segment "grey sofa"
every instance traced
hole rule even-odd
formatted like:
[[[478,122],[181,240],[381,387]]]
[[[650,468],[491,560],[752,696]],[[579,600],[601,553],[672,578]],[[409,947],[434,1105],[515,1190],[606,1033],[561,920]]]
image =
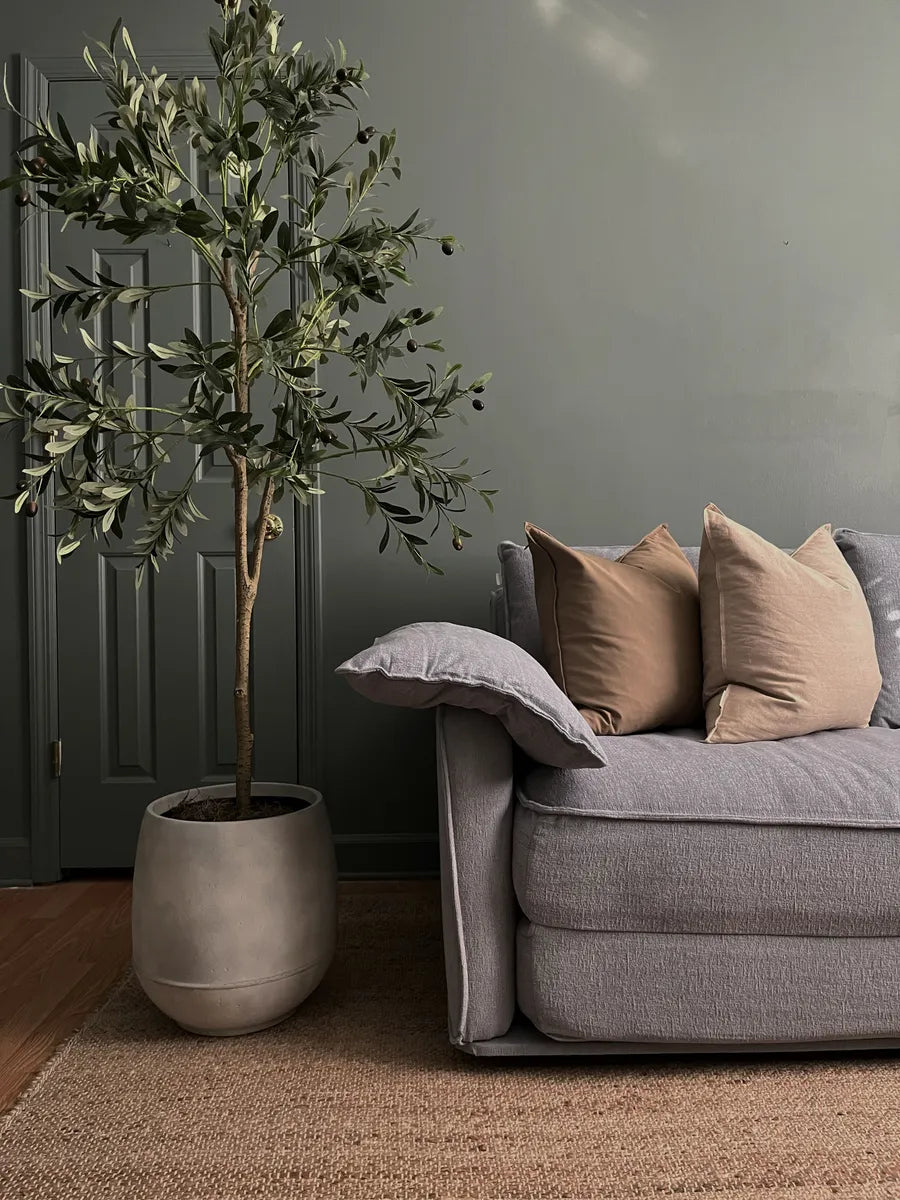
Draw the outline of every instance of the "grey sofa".
[[[496,716],[446,705],[437,710],[443,917],[451,1041],[475,1055],[636,1053],[870,1046],[900,1043],[900,730],[888,726],[829,732],[777,742],[707,746],[700,730],[679,730],[604,739],[608,767],[576,770],[547,767],[521,754]],[[529,554],[507,542],[500,549],[503,585],[493,601],[494,629],[539,657],[540,645]],[[881,573],[869,603],[900,619],[900,609]],[[628,547],[600,547],[593,551],[613,558]]]

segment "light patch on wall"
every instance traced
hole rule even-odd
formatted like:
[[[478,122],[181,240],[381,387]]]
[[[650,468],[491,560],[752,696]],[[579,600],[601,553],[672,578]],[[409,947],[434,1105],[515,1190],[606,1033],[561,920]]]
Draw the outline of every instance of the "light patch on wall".
[[[636,87],[643,83],[649,72],[650,63],[646,57],[607,29],[599,29],[586,38],[584,45],[589,57],[600,66],[614,79],[624,87]]]
[[[621,22],[594,2],[586,6],[585,0],[534,0],[535,10],[546,25],[560,29],[571,43],[614,82],[623,87],[631,89],[641,86],[650,73],[651,65],[649,56],[636,46]],[[646,21],[646,14],[640,11],[636,14]]]
[[[545,21],[549,25],[556,25],[565,13],[567,7],[564,0],[535,0],[535,6],[538,13]]]

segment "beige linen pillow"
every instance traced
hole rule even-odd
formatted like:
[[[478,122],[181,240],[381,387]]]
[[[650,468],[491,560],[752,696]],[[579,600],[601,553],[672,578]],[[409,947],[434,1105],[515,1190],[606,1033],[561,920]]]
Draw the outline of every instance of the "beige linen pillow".
[[[832,537],[830,524],[820,527],[791,555],[709,506],[705,510],[699,572],[704,668],[704,697],[708,743],[730,743],[787,738],[821,730],[866,726],[881,688],[871,617],[860,585]]]
[[[597,734],[625,734],[667,726],[698,724],[702,717],[702,673],[697,575],[664,524],[659,526],[617,561],[572,549],[531,524],[525,526],[534,566],[536,598],[547,670]]]

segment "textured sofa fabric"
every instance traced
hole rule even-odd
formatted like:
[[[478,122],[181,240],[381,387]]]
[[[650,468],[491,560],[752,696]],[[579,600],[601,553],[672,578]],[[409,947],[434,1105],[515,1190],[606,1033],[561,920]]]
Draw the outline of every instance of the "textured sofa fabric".
[[[900,938],[843,938],[701,935],[654,933],[610,933],[549,928],[522,921],[517,936],[517,988],[520,1007],[538,1030],[552,1038],[615,1042],[810,1043],[840,1039],[900,1038]]]
[[[520,747],[539,762],[570,768],[601,766],[606,762],[602,744],[572,703],[536,660],[506,639],[480,629],[443,622],[421,622],[396,629],[337,667],[336,673],[345,677],[353,688],[374,701],[404,707],[427,708],[444,704],[478,710],[497,717]]]
[[[450,1041],[461,1046],[506,1035],[514,1016],[516,1005],[515,964],[515,928],[518,917],[511,872],[513,801],[513,744],[498,720],[477,711],[442,706],[437,713],[437,741],[439,820],[443,929]]]
[[[513,877],[521,911],[537,924],[582,930],[837,936],[900,936],[900,836],[896,830],[701,822],[617,821],[548,816],[519,806],[514,826]]]
[[[872,618],[877,654],[882,677],[882,687],[871,718],[871,725],[900,729],[900,535],[863,533],[845,528],[836,530],[834,538],[862,586]]]
[[[545,769],[518,756],[498,720],[478,712],[441,707],[438,711],[440,830],[450,1036],[455,1045],[478,1055],[569,1053],[576,1045],[589,1054],[739,1046],[808,1047],[900,1042],[900,954],[898,882],[900,731],[878,729],[826,733],[770,744],[771,758],[756,746],[705,746],[701,731],[658,733],[609,740],[610,764],[600,772]],[[729,820],[738,793],[758,776],[755,819]],[[739,761],[730,795],[722,785],[728,760]],[[700,754],[720,772],[700,769]],[[631,788],[606,786],[628,776]],[[792,782],[776,786],[786,769]]]
[[[504,609],[499,627],[503,634],[540,661],[542,655],[542,641],[534,590],[534,575],[532,559],[528,548],[512,542],[502,542],[498,548],[502,588],[501,601]],[[609,559],[617,559],[632,549],[632,544],[600,547],[575,547],[574,549]],[[699,547],[682,548],[692,566],[697,570],[699,559]]]
[[[891,731],[869,729],[847,736],[823,734],[820,754],[803,739],[794,739],[792,754],[777,753],[770,742],[776,769],[768,774],[758,769],[759,755],[730,775],[724,762],[717,795],[692,790],[690,769],[673,772],[667,789],[654,796],[650,814],[636,815],[641,793],[623,786],[618,797],[608,781],[621,778],[634,760],[613,758],[611,767],[569,782],[557,771],[552,796],[561,802],[559,808],[547,804],[548,773],[529,769],[520,776],[514,835],[513,878],[522,914],[537,924],[578,930],[752,935],[761,934],[868,937],[900,933],[900,736]],[[829,775],[845,796],[855,791],[867,794],[867,825],[849,827],[815,809],[815,797],[829,788]],[[592,798],[596,809],[565,806],[569,784],[575,785],[581,805]],[[711,749],[693,739],[668,739],[682,751],[691,747],[708,755]],[[715,816],[716,806],[726,813],[744,804],[740,822]],[[535,795],[540,809],[526,807]]]
[[[897,730],[870,729],[823,732],[775,742],[710,745],[703,742],[703,731],[656,732],[606,740],[608,764],[602,771],[569,772],[537,767],[518,774],[517,785],[520,800],[529,807],[555,814],[570,813],[599,817],[673,820],[832,825],[883,828],[900,828],[900,735]]]
[[[601,770],[570,771],[537,765],[516,752],[500,722],[479,712],[438,710],[442,871],[450,1033],[454,1045],[477,1055],[680,1053],[713,1049],[833,1049],[900,1044],[900,728],[828,731],[772,743],[705,745],[700,728],[602,739],[609,763]],[[504,588],[494,596],[494,628],[537,657],[541,644],[528,550],[508,543],[500,548]],[[596,548],[598,554],[615,558],[630,547]]]

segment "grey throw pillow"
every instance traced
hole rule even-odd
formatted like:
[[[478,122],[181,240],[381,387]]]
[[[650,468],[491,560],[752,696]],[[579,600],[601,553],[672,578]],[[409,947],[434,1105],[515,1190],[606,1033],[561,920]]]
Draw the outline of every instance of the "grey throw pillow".
[[[882,687],[871,718],[871,725],[896,729],[900,728],[900,535],[864,533],[848,529],[838,529],[833,536],[862,587],[872,616],[877,656],[882,676]]]
[[[530,654],[510,641],[479,629],[442,622],[421,622],[396,629],[338,667],[336,673],[345,677],[354,689],[373,701],[404,707],[427,708],[443,704],[480,710],[498,718],[518,745],[538,763],[561,768],[594,768],[607,764],[600,741],[577,710],[544,669]]]

